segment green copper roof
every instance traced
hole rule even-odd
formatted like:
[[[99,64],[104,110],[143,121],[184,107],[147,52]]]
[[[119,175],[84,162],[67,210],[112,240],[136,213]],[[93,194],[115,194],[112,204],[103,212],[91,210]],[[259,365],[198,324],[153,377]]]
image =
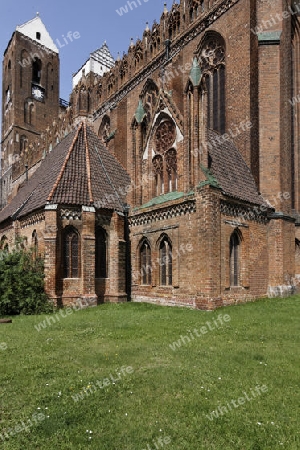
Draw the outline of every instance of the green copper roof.
[[[135,208],[134,210],[147,208],[150,207],[164,203],[172,200],[176,200],[185,197],[193,195],[194,193],[195,192],[191,191],[187,194],[180,192],[174,191],[176,192],[172,192],[165,194],[161,195],[150,200],[148,203],[144,204],[138,208]]]
[[[137,109],[135,113],[135,117],[138,123],[141,123],[146,115],[146,112],[143,106],[143,103],[141,99],[140,98],[139,103]]]
[[[281,31],[266,31],[257,34],[258,38],[258,42],[261,44],[265,44],[269,43],[278,44],[280,43],[281,33]]]
[[[191,69],[189,77],[192,82],[193,86],[198,86],[201,80],[202,76],[202,74],[200,66],[198,62],[198,59],[195,57],[193,60],[193,64]]]
[[[221,188],[221,187],[218,182],[218,181],[215,177],[210,171],[209,169],[200,164],[201,169],[202,171],[205,175],[207,179],[206,181],[203,181],[199,183],[198,187],[202,187],[206,185],[209,185],[217,188]]]

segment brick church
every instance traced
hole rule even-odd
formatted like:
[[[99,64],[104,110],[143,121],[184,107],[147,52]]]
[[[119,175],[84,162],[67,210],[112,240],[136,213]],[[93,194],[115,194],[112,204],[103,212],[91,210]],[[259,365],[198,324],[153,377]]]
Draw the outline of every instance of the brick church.
[[[59,98],[59,51],[39,16],[16,28],[4,54],[2,100],[0,249],[10,247],[19,235],[45,259],[46,291],[53,300],[63,306],[80,297],[94,303],[132,300],[209,309],[266,296],[278,295],[292,290],[300,272],[300,180],[299,175],[300,101],[300,4],[293,0],[180,0],[162,11],[159,22],[146,26],[142,37],[129,45],[128,52],[114,60],[106,43],[94,52],[73,77],[73,89],[68,103]]]

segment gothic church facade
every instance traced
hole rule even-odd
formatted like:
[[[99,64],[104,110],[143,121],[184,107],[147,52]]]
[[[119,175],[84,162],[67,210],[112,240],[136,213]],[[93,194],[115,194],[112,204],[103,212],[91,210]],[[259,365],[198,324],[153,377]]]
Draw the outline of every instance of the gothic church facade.
[[[106,43],[96,51],[75,75],[69,104],[60,101],[58,92],[59,64],[58,51],[39,17],[16,29],[4,55],[2,109],[2,160],[0,230],[1,246],[10,245],[16,236],[22,235],[45,256],[46,290],[57,303],[66,304],[77,297],[88,298],[94,302],[131,300],[190,306],[207,309],[280,293],[293,287],[300,272],[299,231],[300,188],[299,183],[299,105],[297,95],[300,89],[299,66],[299,3],[289,0],[181,0],[168,11],[165,5],[159,22],[145,28],[142,38],[130,43],[127,54],[113,61]]]

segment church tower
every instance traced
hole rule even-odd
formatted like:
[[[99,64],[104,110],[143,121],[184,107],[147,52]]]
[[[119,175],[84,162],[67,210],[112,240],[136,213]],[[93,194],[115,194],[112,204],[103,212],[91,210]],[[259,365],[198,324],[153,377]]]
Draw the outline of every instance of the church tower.
[[[59,115],[59,51],[38,14],[35,18],[16,28],[4,53],[3,66],[2,99],[2,125],[1,148],[1,189],[0,206],[4,207],[13,195],[18,185],[34,172],[34,168],[42,157],[43,149],[39,149],[41,154],[35,153],[34,158],[30,155],[30,146],[42,133],[47,127],[52,125]]]

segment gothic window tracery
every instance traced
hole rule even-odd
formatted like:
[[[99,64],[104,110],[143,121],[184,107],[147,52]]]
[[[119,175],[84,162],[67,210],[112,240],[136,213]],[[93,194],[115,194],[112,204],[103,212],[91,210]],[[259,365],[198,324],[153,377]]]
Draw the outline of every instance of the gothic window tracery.
[[[226,119],[225,114],[225,84],[226,80],[225,67],[225,43],[223,38],[218,33],[210,32],[204,39],[199,52],[199,64],[205,80],[207,95],[207,126],[223,135],[225,132]]]
[[[168,237],[166,236],[160,241],[159,251],[160,279],[160,286],[172,286],[172,270],[173,272],[172,263],[172,245]]]
[[[144,285],[151,285],[152,266],[151,259],[151,248],[149,243],[145,238],[142,242],[140,249],[140,262],[141,284]]]
[[[166,119],[161,121],[156,130],[154,137],[155,148],[156,154],[152,161],[153,169],[155,176],[155,180],[154,195],[158,196],[159,195],[177,190],[177,153],[173,146],[176,140],[176,127],[173,121]]]
[[[173,122],[169,120],[166,120],[161,123],[158,127],[156,131],[155,137],[156,151],[161,154],[163,153],[170,148],[173,144],[176,138],[176,128]]]
[[[163,170],[163,157],[160,155],[156,155],[153,159],[153,170],[155,177],[155,191],[154,195],[158,196],[164,193],[164,189]]]
[[[175,149],[170,149],[170,150],[166,152],[166,171],[168,175],[168,188],[169,192],[176,191],[177,189],[177,154]]]
[[[79,238],[78,233],[76,229],[72,227],[68,227],[64,233],[63,257],[64,265],[64,278],[79,278]]]
[[[146,83],[142,92],[142,96],[144,100],[144,107],[147,117],[147,121],[146,119],[147,124],[150,124],[154,115],[157,104],[157,102],[159,90],[157,86],[152,79],[148,79]]]

